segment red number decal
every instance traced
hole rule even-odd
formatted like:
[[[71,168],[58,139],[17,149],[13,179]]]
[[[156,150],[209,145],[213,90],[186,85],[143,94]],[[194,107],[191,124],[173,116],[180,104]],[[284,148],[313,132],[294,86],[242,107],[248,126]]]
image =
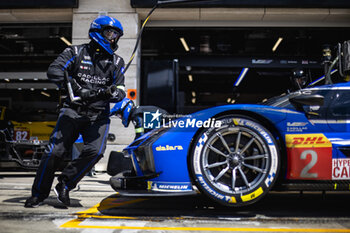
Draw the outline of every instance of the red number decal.
[[[12,138],[16,141],[23,140],[29,140],[30,136],[30,134],[28,130],[16,129],[14,131],[14,138]]]
[[[288,161],[287,179],[310,180],[332,180],[332,146],[329,140],[322,134],[299,134],[297,135],[286,135],[287,151]]]

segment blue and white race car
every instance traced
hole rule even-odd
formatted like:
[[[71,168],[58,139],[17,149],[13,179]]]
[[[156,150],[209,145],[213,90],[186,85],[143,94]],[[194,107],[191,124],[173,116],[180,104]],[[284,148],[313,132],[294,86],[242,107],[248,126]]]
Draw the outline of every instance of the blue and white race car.
[[[124,150],[125,156],[130,156],[133,166],[131,171],[121,173],[110,178],[112,187],[122,195],[131,196],[151,196],[186,195],[200,192],[218,203],[228,206],[239,206],[251,204],[259,200],[271,190],[349,190],[350,180],[350,82],[303,89],[286,95],[274,98],[262,104],[245,104],[227,105],[210,108],[169,122],[137,139]]]

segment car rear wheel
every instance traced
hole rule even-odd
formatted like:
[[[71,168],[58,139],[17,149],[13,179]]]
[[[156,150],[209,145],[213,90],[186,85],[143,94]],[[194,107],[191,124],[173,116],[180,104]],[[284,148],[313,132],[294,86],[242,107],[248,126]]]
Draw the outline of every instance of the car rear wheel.
[[[200,191],[212,199],[221,204],[228,206],[239,206],[251,204],[257,201],[265,195],[271,188],[277,177],[280,164],[279,154],[276,142],[271,133],[264,127],[256,121],[250,118],[241,116],[227,116],[221,119],[221,127],[215,127],[204,129],[200,134],[195,141],[195,146],[191,157],[190,164],[196,184]]]

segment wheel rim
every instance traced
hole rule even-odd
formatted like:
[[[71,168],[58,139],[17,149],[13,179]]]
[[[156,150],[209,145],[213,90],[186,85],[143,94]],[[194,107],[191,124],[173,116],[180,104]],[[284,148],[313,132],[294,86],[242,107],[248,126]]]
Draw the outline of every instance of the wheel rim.
[[[203,173],[210,183],[219,190],[231,194],[239,194],[253,190],[262,183],[268,173],[268,168],[270,164],[270,159],[268,147],[262,138],[254,131],[248,128],[238,126],[225,128],[215,133],[208,139],[203,152],[202,161]]]

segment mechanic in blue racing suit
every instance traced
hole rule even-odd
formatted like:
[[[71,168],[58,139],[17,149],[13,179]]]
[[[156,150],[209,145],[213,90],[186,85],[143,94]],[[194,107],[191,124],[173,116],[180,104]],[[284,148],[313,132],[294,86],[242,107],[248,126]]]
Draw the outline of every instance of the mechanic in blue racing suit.
[[[70,82],[75,96],[79,96],[81,100],[72,102],[68,97],[60,111],[56,126],[51,135],[49,143],[40,163],[32,188],[32,196],[26,200],[25,207],[37,207],[49,196],[56,169],[81,133],[84,141],[83,149],[79,157],[67,165],[63,170],[54,189],[59,201],[68,207],[70,204],[69,191],[73,189],[83,177],[101,158],[104,154],[109,125],[110,102],[118,102],[125,98],[124,85],[124,62],[122,58],[114,53],[118,48],[117,44],[118,40],[123,34],[122,24],[114,18],[107,16],[101,16],[92,21],[89,31],[90,43],[66,48],[49,67],[47,74],[50,80],[60,85]]]
[[[134,102],[131,100],[125,97],[122,101],[119,102],[114,105],[110,112],[110,116],[115,115],[122,119],[122,123],[124,127],[128,127],[129,123],[132,122],[135,128],[135,136],[134,140],[135,140],[144,134],[153,129],[145,129],[143,126],[143,121],[144,113],[147,112],[154,112],[158,111],[162,115],[160,116],[168,115],[168,112],[156,106],[135,106]]]
[[[160,117],[161,123],[164,118],[169,116],[167,111],[156,106],[135,106],[134,102],[128,98],[124,98],[123,100],[115,104],[111,110],[110,115],[117,115],[122,120],[122,124],[126,127],[128,127],[130,122],[132,122],[135,128],[135,136],[134,140],[140,137],[145,133],[153,129],[144,128],[144,113],[146,112],[151,113],[158,112],[162,115]],[[107,173],[112,176],[116,175],[118,173],[126,171],[131,170],[132,166],[131,159],[128,157],[124,157],[124,154],[120,152],[112,151],[109,156],[107,168]]]

